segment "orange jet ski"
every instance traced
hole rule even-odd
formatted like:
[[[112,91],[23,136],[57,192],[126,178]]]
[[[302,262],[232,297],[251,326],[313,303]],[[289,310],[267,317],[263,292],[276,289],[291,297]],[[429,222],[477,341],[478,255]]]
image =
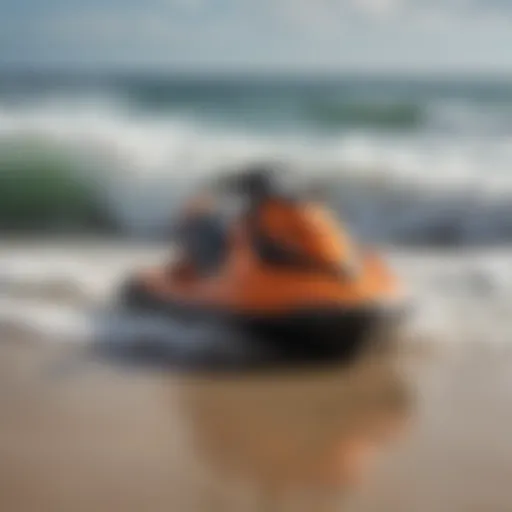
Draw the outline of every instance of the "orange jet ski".
[[[142,271],[129,282],[122,295],[124,304],[139,311],[163,312],[174,317],[193,319],[206,318],[220,319],[255,336],[285,353],[306,355],[335,353],[352,354],[382,328],[395,324],[403,311],[401,288],[396,278],[377,253],[364,250],[355,243],[345,228],[322,203],[306,193],[288,193],[281,190],[273,173],[265,169],[257,169],[217,182],[207,193],[191,202],[178,223],[176,236],[179,253],[178,259],[169,265]]]

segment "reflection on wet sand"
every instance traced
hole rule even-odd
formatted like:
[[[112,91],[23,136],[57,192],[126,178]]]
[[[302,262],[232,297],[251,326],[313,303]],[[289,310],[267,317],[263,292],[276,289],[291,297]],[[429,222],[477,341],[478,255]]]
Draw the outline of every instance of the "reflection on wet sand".
[[[412,411],[412,394],[406,380],[394,365],[391,357],[364,362],[350,368],[336,369],[320,372],[291,373],[279,376],[257,376],[209,380],[205,379],[186,382],[183,388],[183,410],[190,423],[198,454],[205,456],[216,475],[229,475],[233,481],[241,482],[258,495],[277,498],[315,496],[315,499],[330,497],[361,483],[379,451],[403,432]]]
[[[150,511],[283,510],[286,503],[294,510],[321,510],[325,503],[360,482],[381,448],[401,433],[411,412],[410,388],[390,357],[344,369],[268,375],[199,377],[178,376],[163,372],[133,372],[87,362],[75,371],[60,373],[52,371],[56,358],[62,360],[62,354],[31,346],[3,344],[0,348],[0,456],[0,510],[12,512],[75,512]]]

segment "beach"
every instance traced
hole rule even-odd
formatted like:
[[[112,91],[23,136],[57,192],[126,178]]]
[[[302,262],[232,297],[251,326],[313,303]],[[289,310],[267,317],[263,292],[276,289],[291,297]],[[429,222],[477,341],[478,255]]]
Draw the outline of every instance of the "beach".
[[[385,354],[370,354],[353,367],[245,375],[204,375],[159,368],[128,366],[88,353],[92,342],[101,338],[119,343],[136,328],[132,318],[107,322],[117,281],[131,268],[160,259],[168,249],[163,245],[84,241],[31,242],[13,241],[1,250],[0,384],[0,509],[14,512],[148,510],[315,510],[419,512],[430,510],[461,512],[487,510],[507,512],[512,506],[509,478],[512,462],[508,439],[512,421],[509,409],[512,355],[507,338],[507,287],[497,270],[509,260],[506,251],[443,255],[391,251],[389,257],[397,271],[407,280],[419,304],[410,329],[417,335]]]
[[[169,74],[3,72],[0,86],[0,510],[8,512],[254,511],[443,512],[512,511],[510,413],[512,350],[512,175],[510,78],[365,76],[315,77],[191,77]],[[117,292],[132,272],[172,258],[170,232],[176,214],[198,186],[224,172],[238,171],[260,161],[286,167],[291,188],[311,183],[350,229],[360,246],[377,248],[398,275],[412,306],[399,336],[366,355],[354,366],[232,374],[197,372],[196,360],[233,362],[263,356],[247,350],[243,340],[225,330],[133,314],[118,307]]]

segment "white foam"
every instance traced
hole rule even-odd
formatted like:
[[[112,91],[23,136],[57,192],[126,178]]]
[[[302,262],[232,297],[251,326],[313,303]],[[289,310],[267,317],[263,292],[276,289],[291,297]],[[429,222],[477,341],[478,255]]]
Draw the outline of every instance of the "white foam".
[[[11,298],[0,298],[0,333],[7,331],[8,335],[12,335],[12,332],[21,334],[28,339],[40,341],[45,340],[54,341],[76,342],[74,341],[88,342],[93,339],[92,325],[83,311],[67,307],[53,305],[30,300],[19,300]]]
[[[0,286],[0,334],[7,328],[27,332],[30,338],[52,340],[90,342],[96,340],[121,341],[136,337],[178,337],[185,347],[193,347],[205,340],[194,326],[186,326],[160,319],[136,317],[113,310],[111,299],[115,296],[118,285],[131,269],[157,261],[164,257],[165,251],[159,246],[144,248],[127,244],[70,244],[46,241],[45,246],[19,244],[10,249],[4,247],[0,252],[0,266],[4,280],[19,281],[24,285],[34,276],[45,282],[57,279],[66,286],[81,286],[94,276],[98,278],[98,287],[85,301],[55,300],[51,294],[43,296],[31,291],[22,298],[17,297],[12,288]],[[462,345],[512,345],[512,283],[511,250],[443,253],[430,253],[396,251],[389,254],[389,260],[406,285],[416,304],[415,313],[410,319],[410,327],[415,333],[426,336],[434,343],[454,343]],[[9,263],[13,272],[9,274]]]
[[[111,293],[130,273],[135,271],[140,265],[148,266],[169,256],[170,248],[155,246],[142,247],[127,246],[124,252],[122,244],[115,246],[105,243],[70,242],[62,244],[50,244],[44,240],[24,244],[7,244],[0,248],[0,296],[17,293],[43,295],[47,290],[50,301],[52,295],[74,298],[81,298],[85,301],[108,299]]]

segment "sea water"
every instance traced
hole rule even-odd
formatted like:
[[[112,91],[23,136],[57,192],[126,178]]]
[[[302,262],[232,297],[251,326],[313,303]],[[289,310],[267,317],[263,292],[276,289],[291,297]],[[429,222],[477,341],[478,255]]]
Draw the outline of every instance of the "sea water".
[[[328,182],[331,202],[364,242],[383,245],[391,262],[417,300],[416,326],[435,332],[438,339],[508,343],[512,281],[509,246],[512,241],[512,81],[492,79],[418,79],[371,77],[308,78],[190,77],[166,75],[84,75],[0,73],[0,226],[3,232],[0,253],[0,320],[6,333],[20,328],[49,339],[84,339],[122,337],[134,330],[133,319],[105,319],[104,309],[124,277],[137,266],[167,258],[166,232],[175,210],[203,179],[259,161],[282,160],[303,175],[319,177]],[[13,242],[19,232],[31,234],[32,241]],[[64,241],[53,236],[63,232],[73,237]],[[140,241],[156,234],[154,246]]]

